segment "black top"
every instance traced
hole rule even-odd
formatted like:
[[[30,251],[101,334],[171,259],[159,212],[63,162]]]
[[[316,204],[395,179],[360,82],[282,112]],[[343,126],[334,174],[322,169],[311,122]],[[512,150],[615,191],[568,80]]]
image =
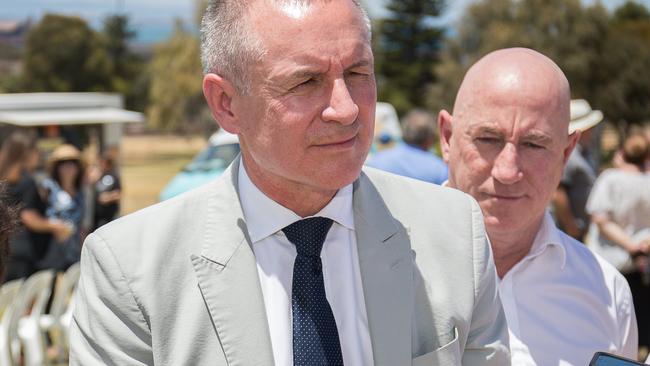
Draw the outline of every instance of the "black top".
[[[21,223],[10,239],[10,257],[20,260],[35,260],[39,258],[44,254],[50,239],[50,235],[41,233],[33,232]],[[25,210],[36,210],[40,215],[45,216],[46,204],[39,194],[36,182],[28,173],[23,173],[19,181],[14,184],[7,185],[7,196],[10,205],[17,207],[20,214]]]
[[[98,198],[101,193],[117,190],[121,190],[121,184],[119,176],[114,172],[109,172],[102,175],[95,185],[95,199],[94,222],[94,227],[95,229],[113,220],[119,212],[120,207],[118,202],[103,204],[99,203]]]

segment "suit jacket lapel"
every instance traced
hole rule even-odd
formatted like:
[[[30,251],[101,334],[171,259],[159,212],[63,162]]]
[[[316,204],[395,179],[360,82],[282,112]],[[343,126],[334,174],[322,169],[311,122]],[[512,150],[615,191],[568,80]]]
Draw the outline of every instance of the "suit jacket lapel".
[[[201,255],[192,255],[191,260],[197,276],[199,286],[229,365],[270,365],[274,364],[266,314],[254,256],[247,237],[247,231],[238,197],[237,186],[239,159],[235,159],[232,165],[214,184],[211,197],[207,198],[209,207]]]
[[[374,185],[363,172],[354,186],[353,202],[359,261],[375,365],[380,366],[406,365],[411,363],[411,324],[414,305],[413,301],[412,260],[409,239],[406,228],[392,216]]]

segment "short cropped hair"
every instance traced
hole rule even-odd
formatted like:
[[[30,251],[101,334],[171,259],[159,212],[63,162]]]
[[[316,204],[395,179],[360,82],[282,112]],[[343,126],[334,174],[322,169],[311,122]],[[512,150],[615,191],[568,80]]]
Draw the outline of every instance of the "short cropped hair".
[[[436,119],[432,114],[422,109],[414,109],[407,114],[402,120],[403,141],[410,145],[421,146],[429,141],[434,140],[436,136]]]
[[[264,47],[245,19],[248,9],[255,0],[210,0],[202,19],[201,30],[201,56],[204,74],[211,73],[219,74],[234,84],[240,93],[249,95],[251,86],[250,73],[251,65],[262,58],[265,52]],[[315,2],[332,1],[330,0],[269,0],[279,5],[310,5]],[[349,0],[360,10],[370,36],[370,19],[358,0]]]
[[[625,161],[628,163],[636,165],[641,167],[643,166],[648,155],[648,151],[649,147],[645,137],[639,134],[633,134],[626,138],[623,144],[622,150],[624,162]]]

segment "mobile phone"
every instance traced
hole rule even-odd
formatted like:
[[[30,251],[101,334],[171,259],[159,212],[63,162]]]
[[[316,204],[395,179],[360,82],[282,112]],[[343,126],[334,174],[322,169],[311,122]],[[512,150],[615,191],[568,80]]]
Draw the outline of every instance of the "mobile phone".
[[[639,362],[611,354],[603,352],[596,352],[588,366],[636,366],[640,365],[642,366],[645,365]]]

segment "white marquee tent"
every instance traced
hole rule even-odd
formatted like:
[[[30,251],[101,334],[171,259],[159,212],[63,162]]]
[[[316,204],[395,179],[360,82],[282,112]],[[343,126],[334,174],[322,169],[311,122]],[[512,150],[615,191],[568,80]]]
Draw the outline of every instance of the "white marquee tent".
[[[123,99],[121,95],[109,93],[16,93],[12,94],[0,94],[0,124],[6,124],[23,127],[79,125],[102,125],[102,144],[106,146],[119,144],[122,133],[122,127],[124,123],[141,123],[145,121],[144,114],[123,109]]]

